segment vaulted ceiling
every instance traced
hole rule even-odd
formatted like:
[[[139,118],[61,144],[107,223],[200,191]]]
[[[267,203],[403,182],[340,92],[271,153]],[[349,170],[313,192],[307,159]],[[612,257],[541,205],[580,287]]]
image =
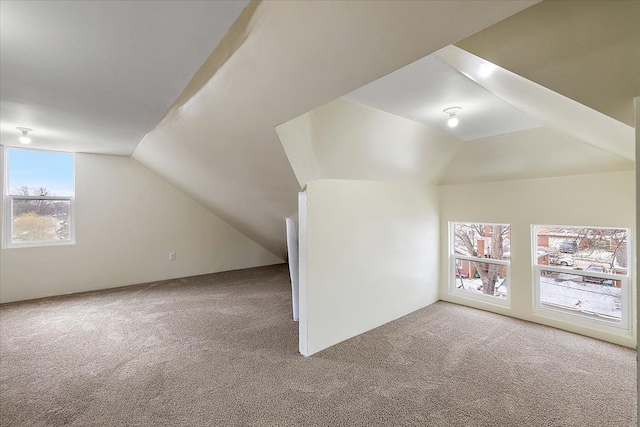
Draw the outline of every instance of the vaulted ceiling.
[[[501,68],[454,46],[449,46],[362,87],[351,93],[277,127],[278,134],[302,188],[311,180],[321,178],[390,181],[415,181],[430,184],[450,184],[552,177],[634,169],[634,128]],[[442,111],[453,105],[460,106],[459,124],[453,128],[447,125],[448,115]]]
[[[565,151],[579,146],[582,154],[564,166],[549,162],[545,174],[572,174],[588,165],[596,170],[633,167],[627,142],[634,110],[629,100],[640,94],[639,26],[634,24],[640,2],[612,1],[561,2],[557,1],[430,2],[399,1],[319,2],[73,2],[2,2],[1,139],[5,146],[15,139],[15,125],[42,129],[41,148],[127,155],[134,157],[279,257],[285,254],[284,218],[296,212],[297,193],[307,178],[331,176],[353,179],[418,180],[424,182],[457,182],[472,179],[509,179],[525,175],[521,170],[494,175],[490,163],[469,168],[476,154],[500,148],[505,156],[518,156],[516,148],[534,140],[556,141]],[[381,103],[374,92],[361,87],[417,61],[413,66],[445,74],[451,83],[438,88],[443,99],[455,92],[474,93],[492,106],[476,117],[476,128],[451,132],[437,119],[442,113],[437,101],[426,107],[432,115],[416,117],[420,92],[401,78],[382,100],[389,103],[395,91],[405,94],[392,105]],[[499,66],[500,82],[511,81],[507,90],[474,74],[473,62],[485,59]],[[302,163],[286,158],[287,141],[316,141],[294,150]],[[465,56],[452,47],[429,59],[421,59],[453,43],[477,56]],[[531,98],[526,91],[530,82],[552,90]],[[353,141],[340,146],[317,141]],[[29,32],[21,31],[21,22],[31,22]],[[519,136],[516,142],[506,140],[503,133]],[[469,175],[451,173],[452,169],[464,169]],[[403,129],[399,138],[389,132],[393,129]],[[500,124],[501,114],[513,121]],[[333,127],[336,112],[343,116]],[[456,82],[469,90],[456,89]]]
[[[633,99],[640,94],[640,2],[620,0],[576,1],[564,1],[553,0],[542,2],[467,38],[456,43],[457,46],[514,73],[611,117],[630,126],[635,126]]]
[[[434,127],[466,141],[540,127],[542,125],[493,94],[449,65],[436,54],[432,54],[387,75],[346,95],[347,99]],[[455,106],[463,108],[456,116],[462,121],[454,129],[446,125],[448,116],[443,109]]]
[[[281,257],[285,252],[285,218],[297,212],[297,193],[300,188],[276,134],[275,127],[458,40],[462,39],[529,6],[535,2],[467,1],[429,2],[271,2],[253,3],[245,11],[166,116],[140,143],[132,156],[170,181],[245,234]]]
[[[148,2],[78,1],[19,1],[1,0],[0,5],[0,137],[3,145],[16,145],[19,133],[16,126],[32,128],[32,148],[129,156],[145,134],[155,126],[182,91],[195,72],[227,32],[248,1],[183,2],[161,1]]]

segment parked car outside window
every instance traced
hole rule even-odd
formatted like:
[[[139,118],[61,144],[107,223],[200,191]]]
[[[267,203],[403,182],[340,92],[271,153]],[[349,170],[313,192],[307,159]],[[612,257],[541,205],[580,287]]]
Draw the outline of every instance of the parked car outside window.
[[[592,264],[585,269],[585,271],[590,271],[600,273],[606,273],[606,271],[605,267],[598,265]],[[584,276],[583,281],[593,283],[602,284],[604,283],[606,279],[597,277]]]
[[[573,259],[569,257],[562,257],[558,259],[556,263],[559,265],[564,266],[574,266],[574,264],[575,264]]]
[[[559,251],[562,253],[568,253],[573,254],[577,252],[577,242],[573,240],[569,241],[565,241],[561,243],[559,247]]]

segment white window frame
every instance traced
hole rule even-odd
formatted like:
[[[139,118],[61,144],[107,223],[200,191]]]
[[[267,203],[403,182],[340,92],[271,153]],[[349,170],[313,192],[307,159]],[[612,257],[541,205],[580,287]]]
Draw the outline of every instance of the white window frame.
[[[472,224],[493,226],[496,225],[506,225],[511,226],[510,224],[500,223],[492,223],[469,221],[455,221],[449,223],[449,278],[449,294],[456,296],[470,299],[509,308],[511,305],[511,274],[510,261],[501,260],[461,255],[455,254],[455,234],[454,232],[456,224]],[[456,261],[459,260],[477,262],[506,266],[507,294],[506,299],[460,289],[456,285]]]
[[[58,246],[75,245],[75,153],[7,146],[5,146],[3,152],[3,179],[4,183],[3,187],[3,218],[4,224],[2,225],[4,233],[3,244],[4,249],[36,247]],[[10,195],[8,177],[9,173],[9,149],[33,151],[40,151],[54,153],[71,154],[73,161],[72,165],[73,169],[73,191],[71,196],[32,196]],[[38,200],[61,201],[69,201],[70,205],[69,210],[69,240],[60,241],[34,242],[15,243],[11,241],[12,234],[13,214],[13,202],[16,200]]]
[[[632,306],[631,289],[631,269],[632,265],[631,252],[631,230],[626,227],[612,227],[568,225],[531,224],[532,246],[533,294],[533,314],[538,316],[571,324],[609,332],[619,333],[623,331],[631,334],[632,330],[631,325]],[[626,275],[579,270],[575,270],[570,267],[539,265],[537,253],[538,249],[537,227],[555,227],[605,229],[612,229],[625,230],[627,242],[626,246],[628,263]],[[620,322],[596,317],[566,308],[544,305],[541,300],[540,279],[543,271],[591,277],[620,281],[621,285],[621,317]]]

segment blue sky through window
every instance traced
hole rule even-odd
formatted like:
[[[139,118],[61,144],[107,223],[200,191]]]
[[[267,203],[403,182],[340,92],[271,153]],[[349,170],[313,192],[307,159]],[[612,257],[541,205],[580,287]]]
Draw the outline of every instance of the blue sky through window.
[[[48,189],[50,195],[63,196],[72,196],[74,192],[74,154],[13,148],[9,147],[7,151],[8,187],[9,194],[16,194],[16,188],[25,185],[29,187],[44,187]]]

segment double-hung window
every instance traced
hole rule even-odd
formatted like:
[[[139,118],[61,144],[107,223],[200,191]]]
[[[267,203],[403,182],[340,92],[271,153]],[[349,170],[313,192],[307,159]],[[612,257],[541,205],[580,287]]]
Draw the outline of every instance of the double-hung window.
[[[74,154],[68,153],[7,147],[5,151],[4,202],[4,247],[8,248],[70,244],[74,244]]]
[[[631,302],[630,276],[629,229],[622,228],[533,225],[534,312],[560,320],[606,330],[612,328],[630,330]]]
[[[450,223],[451,242],[450,247],[451,272],[450,289],[451,293],[504,305],[510,305],[509,279],[510,275],[510,224],[456,223]]]

